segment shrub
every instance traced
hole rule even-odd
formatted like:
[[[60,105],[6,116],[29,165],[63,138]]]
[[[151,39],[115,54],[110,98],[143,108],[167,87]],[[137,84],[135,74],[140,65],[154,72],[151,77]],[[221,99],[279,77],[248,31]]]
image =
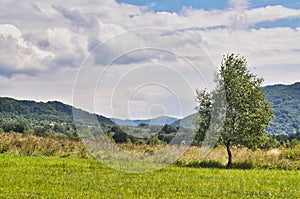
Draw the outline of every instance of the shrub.
[[[32,155],[55,156],[59,156],[64,157],[69,156],[80,157],[84,158],[89,157],[89,153],[82,143],[80,142],[71,141],[67,139],[63,139],[47,137],[47,138],[32,136],[26,136],[19,134],[0,134],[0,153],[18,154],[27,156]]]
[[[294,161],[300,160],[300,144],[297,145],[297,146],[291,149],[287,149],[283,150],[279,157],[279,159],[286,159]]]
[[[219,162],[218,161],[210,160],[193,161],[187,162],[183,160],[179,160],[181,159],[178,160],[174,163],[179,166],[189,167],[204,168],[225,168],[225,166]]]

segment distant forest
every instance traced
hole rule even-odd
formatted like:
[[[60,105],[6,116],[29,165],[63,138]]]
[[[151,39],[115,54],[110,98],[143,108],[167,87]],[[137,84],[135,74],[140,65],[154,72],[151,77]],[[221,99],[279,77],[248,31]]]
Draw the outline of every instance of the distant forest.
[[[0,99],[0,131],[5,132],[13,132],[44,137],[51,136],[67,138],[75,140],[79,140],[76,128],[73,121],[73,107],[57,101],[47,102],[48,103],[22,100],[18,100],[2,97]],[[270,139],[277,140],[270,145],[289,145],[295,139],[300,140],[300,83],[296,83],[292,85],[283,85],[265,86],[266,97],[272,104],[275,115],[274,122],[267,128]],[[108,118],[100,115],[92,114],[79,109],[74,109],[82,114],[92,117],[96,117],[101,126],[109,137],[116,142],[131,142],[140,144],[145,143],[170,143],[177,133],[178,129],[175,125],[165,125],[162,127],[155,125],[147,127],[152,130],[147,139],[137,138],[131,135],[126,134],[122,129]],[[148,124],[141,124],[141,129],[146,127]]]
[[[275,118],[274,122],[268,128],[268,132],[271,134],[289,134],[296,133],[300,132],[300,83],[296,83],[292,85],[281,85],[267,86],[265,87],[266,93],[266,97],[272,104],[274,112]]]

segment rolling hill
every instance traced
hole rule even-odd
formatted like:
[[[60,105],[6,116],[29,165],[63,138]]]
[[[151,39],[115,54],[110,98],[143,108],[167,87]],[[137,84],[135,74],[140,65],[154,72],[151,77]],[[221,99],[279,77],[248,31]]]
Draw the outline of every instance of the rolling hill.
[[[274,112],[275,118],[274,122],[268,128],[268,133],[279,134],[283,133],[286,134],[300,132],[300,84],[299,82],[292,85],[284,85],[278,84],[280,85],[267,86],[265,87],[266,93],[266,97],[272,104]]]
[[[267,129],[269,134],[287,134],[300,132],[300,82],[290,85],[283,85],[281,84],[268,86],[264,87],[266,94],[266,98],[271,102],[273,109],[275,118],[273,122]],[[196,116],[193,114],[175,122],[171,125],[180,126],[178,125],[185,126],[192,125],[192,118]]]
[[[89,117],[96,117],[100,123],[110,124],[114,124],[110,119],[103,116],[89,113],[80,109],[75,108],[69,105],[67,105],[57,101],[50,101],[45,103],[43,102],[39,102],[24,100],[18,100],[10,98],[4,97],[0,97],[0,119],[4,121],[8,121],[13,122],[22,120],[27,122],[32,125],[37,125],[45,123],[53,122],[60,123],[73,123],[73,112],[75,109],[77,113],[83,114]]]
[[[24,121],[31,126],[43,126],[48,125],[51,123],[63,124],[64,123],[72,125],[73,123],[73,110],[87,118],[95,118],[95,115],[100,124],[101,123],[111,125],[115,123],[120,125],[137,126],[142,123],[146,124],[157,125],[171,124],[178,127],[180,125],[187,128],[191,126],[194,114],[180,120],[172,117],[162,116],[157,118],[142,120],[122,120],[114,118],[110,119],[100,115],[92,114],[80,109],[75,108],[57,101],[41,102],[37,102],[25,100],[17,100],[5,97],[0,97],[0,121],[11,122],[11,123],[15,122]],[[300,132],[300,83],[296,83],[292,85],[275,85],[263,87],[266,91],[266,97],[272,104],[275,115],[275,120],[267,129],[270,134],[287,134]]]
[[[112,121],[119,125],[137,126],[141,124],[154,125],[158,125],[171,124],[179,119],[167,116],[161,116],[152,119],[136,120],[124,120],[115,118],[111,118]]]

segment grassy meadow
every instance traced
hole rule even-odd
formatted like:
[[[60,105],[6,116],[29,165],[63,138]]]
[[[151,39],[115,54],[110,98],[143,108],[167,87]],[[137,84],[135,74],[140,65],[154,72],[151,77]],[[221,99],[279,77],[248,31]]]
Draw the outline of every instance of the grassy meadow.
[[[233,169],[225,169],[226,159],[226,152],[224,147],[218,147],[212,150],[205,159],[199,157],[199,147],[190,147],[182,157],[173,164],[157,171],[137,174],[118,171],[110,168],[90,156],[82,144],[78,142],[54,138],[45,138],[15,134],[0,134],[0,198],[300,198],[300,146],[290,149],[278,149],[251,151],[243,148],[232,148],[234,160]],[[148,153],[157,150],[163,146],[136,145],[128,143],[119,146],[140,153]]]
[[[120,172],[109,168],[94,159],[48,157],[34,156],[29,157],[25,156],[18,156],[2,154],[0,157],[0,198],[300,198],[300,175],[299,171],[293,170],[253,170],[198,168],[179,167],[172,165],[160,170],[154,172],[139,174],[135,174]]]

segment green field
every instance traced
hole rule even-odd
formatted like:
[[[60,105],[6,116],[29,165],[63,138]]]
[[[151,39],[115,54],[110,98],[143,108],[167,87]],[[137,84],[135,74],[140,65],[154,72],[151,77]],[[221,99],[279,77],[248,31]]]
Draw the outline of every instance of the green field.
[[[255,169],[251,170],[190,168],[171,166],[164,169],[153,172],[140,174],[124,173],[108,168],[96,160],[90,159],[70,158],[48,157],[26,156],[16,156],[4,154],[0,156],[0,198],[255,198],[300,198],[300,172],[295,170],[269,170]]]

